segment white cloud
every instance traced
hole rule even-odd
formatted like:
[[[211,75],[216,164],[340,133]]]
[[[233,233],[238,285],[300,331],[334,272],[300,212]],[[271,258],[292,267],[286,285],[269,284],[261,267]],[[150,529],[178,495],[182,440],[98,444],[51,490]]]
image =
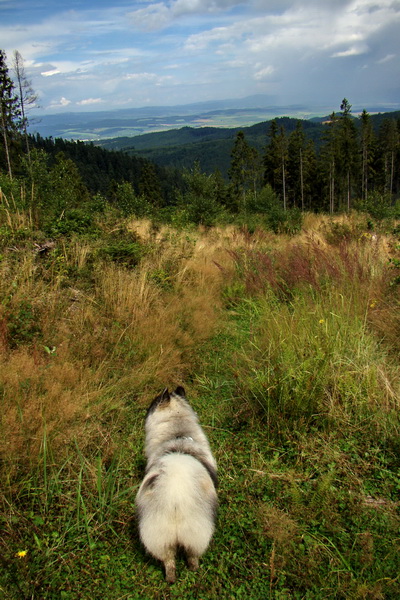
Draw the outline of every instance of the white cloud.
[[[100,98],[87,98],[89,99],[84,99],[76,103],[80,106],[84,106],[102,103],[104,101]]]
[[[45,77],[50,77],[54,75],[58,74],[61,72],[56,68],[48,71],[42,72],[41,71],[41,75]]]
[[[49,104],[49,108],[54,109],[64,108],[69,105],[71,104],[71,100],[66,99],[65,97],[61,97],[58,101],[52,101],[50,105]]]
[[[388,54],[383,58],[381,59],[376,61],[377,64],[383,64],[387,62],[392,61],[397,56],[394,54]]]
[[[102,1],[96,7],[93,0],[86,0],[85,9],[66,10],[47,0],[42,0],[42,13],[28,11],[24,23],[24,11],[14,7],[15,20],[0,24],[0,38],[9,58],[16,47],[21,53],[34,88],[41,96],[43,105],[58,107],[99,105],[101,100],[110,107],[124,104],[184,102],[236,95],[270,92],[272,86],[278,98],[300,98],[301,94],[335,94],[339,83],[350,97],[353,89],[362,96],[366,89],[389,90],[390,100],[395,97],[395,82],[399,81],[398,28],[400,21],[400,1],[393,0],[134,0],[127,9],[128,1],[103,8]],[[20,0],[28,6],[30,0]]]
[[[367,53],[368,51],[368,46],[364,44],[363,45],[357,46],[353,46],[343,51],[337,52],[333,54],[332,55],[333,58],[338,58],[352,56],[356,56]]]
[[[273,74],[275,70],[273,66],[270,65],[265,67],[260,68],[260,65],[256,65],[257,70],[254,74],[254,79],[257,80],[263,80],[269,78],[269,76]]]
[[[195,15],[199,16],[210,15],[214,15],[232,7],[243,5],[239,0],[175,0],[171,2],[160,2],[152,3],[147,7],[136,10],[129,13],[129,17],[134,27],[146,31],[152,31],[161,30],[169,26],[177,19],[187,16]]]

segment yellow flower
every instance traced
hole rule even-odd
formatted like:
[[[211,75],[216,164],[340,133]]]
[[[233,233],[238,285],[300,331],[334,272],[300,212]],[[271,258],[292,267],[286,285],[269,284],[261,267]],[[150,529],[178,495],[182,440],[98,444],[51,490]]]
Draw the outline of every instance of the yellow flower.
[[[27,555],[28,551],[26,550],[22,550],[24,551],[19,551],[16,553],[16,557],[20,558],[24,558]]]
[[[372,301],[369,306],[371,307],[369,308],[374,308],[376,306],[376,302],[374,301]]]
[[[324,319],[320,319],[319,322],[319,324],[324,324],[325,320]]]

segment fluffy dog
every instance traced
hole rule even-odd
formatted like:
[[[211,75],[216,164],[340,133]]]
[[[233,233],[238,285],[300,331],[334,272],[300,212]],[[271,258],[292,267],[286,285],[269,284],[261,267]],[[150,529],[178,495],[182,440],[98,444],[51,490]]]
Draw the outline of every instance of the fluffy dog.
[[[147,413],[145,425],[145,451],[147,460],[146,473],[137,495],[136,500],[140,537],[148,552],[164,563],[167,583],[175,582],[175,561],[177,549],[182,547],[186,554],[189,568],[194,571],[198,568],[199,558],[206,550],[214,531],[218,501],[217,496],[217,467],[207,439],[199,423],[197,416],[186,399],[184,387],[179,387],[170,394],[166,388],[151,404]]]

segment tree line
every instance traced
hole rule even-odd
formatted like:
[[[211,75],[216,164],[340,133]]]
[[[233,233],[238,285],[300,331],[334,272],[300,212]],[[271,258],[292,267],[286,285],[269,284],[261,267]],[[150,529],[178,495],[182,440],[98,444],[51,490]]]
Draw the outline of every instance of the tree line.
[[[0,101],[1,115],[0,173],[3,190],[15,179],[18,186],[23,181],[33,191],[24,197],[36,214],[52,211],[59,215],[65,215],[65,210],[81,208],[93,198],[117,207],[126,214],[147,215],[208,225],[222,219],[247,218],[251,215],[261,215],[272,227],[279,228],[283,223],[299,221],[304,210],[336,212],[356,208],[380,217],[399,212],[397,200],[400,189],[400,120],[388,117],[383,119],[378,131],[374,131],[370,116],[365,109],[358,118],[352,117],[350,101],[343,99],[338,113],[333,112],[324,124],[322,139],[317,144],[304,133],[303,121],[298,121],[295,129],[286,133],[284,119],[273,119],[266,128],[264,149],[260,151],[249,144],[243,131],[238,132],[232,146],[228,179],[224,178],[218,170],[211,174],[202,173],[201,164],[196,162],[190,170],[162,167],[149,160],[120,151],[109,151],[93,144],[28,135],[28,111],[38,99],[25,73],[23,60],[18,51],[14,52],[11,75],[4,52],[0,49]]]
[[[280,197],[283,210],[293,207],[310,210],[325,210],[331,213],[354,208],[375,209],[383,205],[388,208],[394,204],[399,195],[400,187],[400,120],[388,117],[383,120],[378,132],[374,132],[370,114],[364,109],[357,120],[351,114],[351,105],[345,97],[342,102],[338,113],[333,112],[324,124],[324,132],[317,152],[314,140],[307,139],[304,133],[302,121],[298,121],[296,129],[288,135],[277,119],[270,121],[265,150],[262,155],[248,144],[243,133],[238,133],[233,147],[231,169],[229,175],[236,193],[244,199],[267,185]]]

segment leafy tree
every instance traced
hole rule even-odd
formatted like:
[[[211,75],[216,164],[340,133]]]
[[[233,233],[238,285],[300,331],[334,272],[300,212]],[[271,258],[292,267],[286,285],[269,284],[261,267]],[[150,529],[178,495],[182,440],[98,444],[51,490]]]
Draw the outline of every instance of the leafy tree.
[[[181,198],[181,204],[186,209],[189,221],[193,223],[208,226],[213,225],[218,214],[221,208],[217,201],[217,189],[215,176],[202,173],[198,161],[190,171],[185,171],[183,176],[186,184],[186,191]]]
[[[11,148],[11,144],[17,133],[20,123],[20,112],[18,98],[15,94],[14,89],[14,85],[9,75],[9,71],[6,61],[6,55],[4,51],[0,49],[0,127],[6,166],[10,179],[12,179]]]
[[[139,218],[149,215],[152,210],[147,198],[143,195],[137,195],[131,183],[127,182],[122,183],[116,184],[115,199],[116,206],[122,211],[125,216],[134,215]]]
[[[87,189],[84,185],[78,169],[74,162],[61,153],[56,156],[56,162],[50,172],[51,200],[49,197],[49,203],[54,209],[61,219],[65,210],[79,206],[90,199]]]

